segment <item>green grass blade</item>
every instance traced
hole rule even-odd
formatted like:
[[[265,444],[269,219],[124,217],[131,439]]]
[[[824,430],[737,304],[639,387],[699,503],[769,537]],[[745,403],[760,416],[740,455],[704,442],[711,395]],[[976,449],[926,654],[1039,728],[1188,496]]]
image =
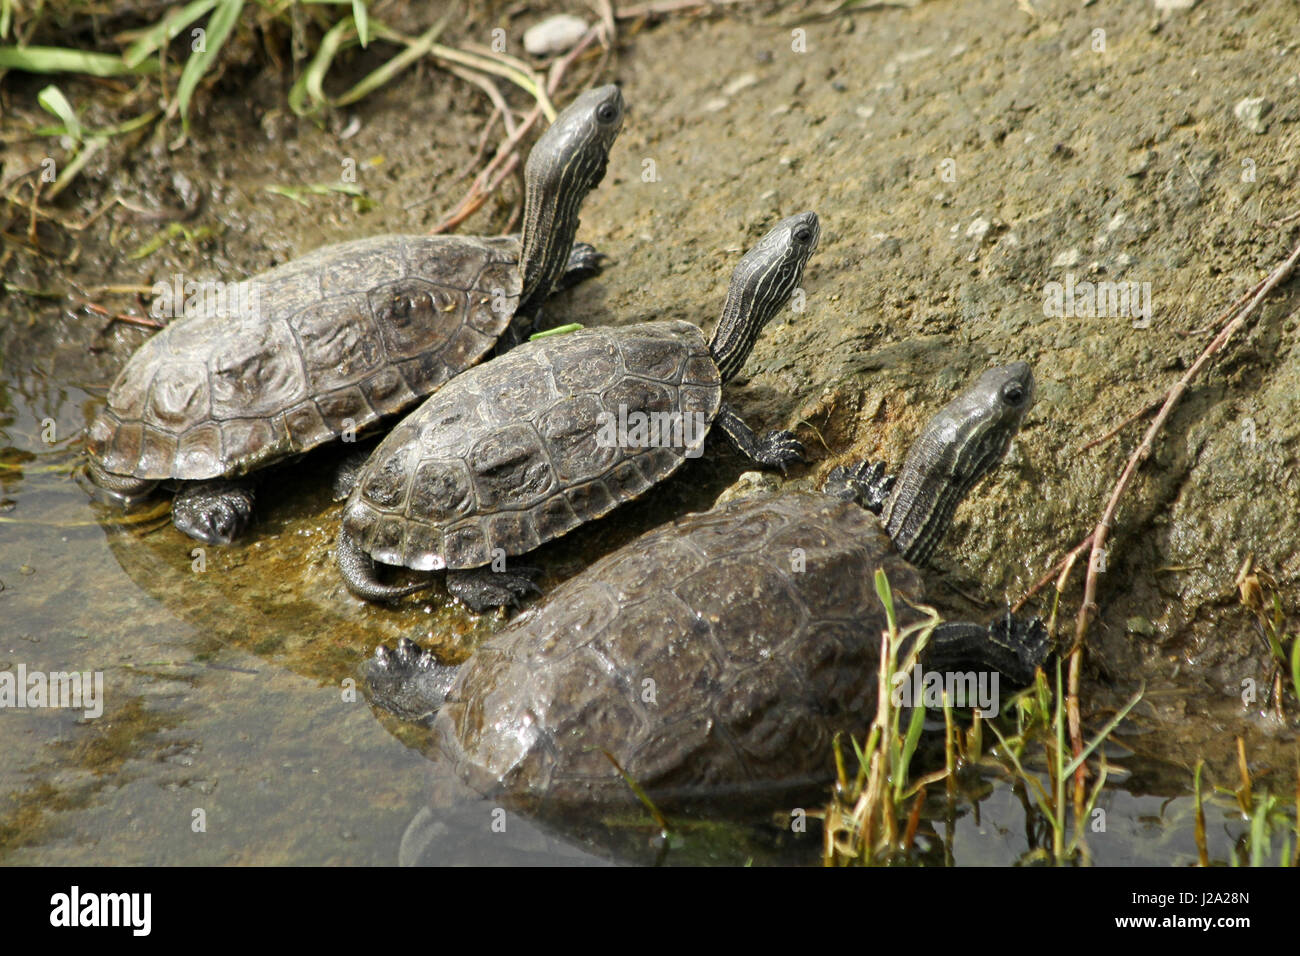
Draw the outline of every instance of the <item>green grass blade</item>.
[[[0,38],[7,38],[10,28],[12,20],[12,0],[0,0]]]
[[[75,111],[60,89],[54,85],[48,85],[37,94],[37,99],[40,106],[63,121],[65,130],[70,137],[79,142],[83,139],[83,131]]]
[[[154,53],[168,44],[188,26],[196,20],[210,12],[216,5],[219,0],[195,0],[180,9],[173,9],[158,23],[149,29],[129,46],[122,58],[128,67],[136,67]]]
[[[401,72],[429,53],[448,20],[449,15],[444,17],[401,52],[370,73],[332,103],[337,107],[346,106],[359,100],[388,82]]]
[[[1063,773],[1065,777],[1069,777],[1100,745],[1141,699],[1144,693],[1145,685],[1144,685],[1105,726],[1093,740],[1085,747],[1083,751],[1066,766]]]
[[[0,69],[14,69],[37,74],[70,73],[101,77],[109,77],[154,72],[158,70],[158,63],[151,61],[134,68],[128,67],[120,56],[56,47],[32,46],[0,46]]]
[[[570,323],[568,324],[559,326],[530,335],[529,340],[532,341],[542,338],[567,334],[583,328],[582,323]]]
[[[218,6],[208,22],[204,51],[192,53],[186,62],[177,90],[177,99],[184,129],[188,131],[188,111],[192,96],[199,82],[211,67],[239,17],[243,7],[243,0],[218,0]]]
[[[58,196],[73,180],[87,163],[107,142],[106,137],[94,137],[83,143],[79,152],[64,168],[46,195],[46,199],[52,199]]]
[[[364,0],[352,0],[352,7],[353,19],[356,27],[359,40],[363,48],[367,47],[370,37],[368,14]]]
[[[304,116],[329,103],[323,91],[323,80],[336,54],[355,40],[354,34],[354,23],[351,17],[346,17],[333,25],[323,37],[315,54],[302,75],[294,84],[288,96],[289,105],[296,115]],[[307,105],[308,99],[312,105]]]
[[[1293,637],[1293,643],[1291,655],[1291,674],[1293,682],[1293,689],[1297,695],[1300,695],[1300,635]],[[1300,808],[1296,811],[1300,814]]]

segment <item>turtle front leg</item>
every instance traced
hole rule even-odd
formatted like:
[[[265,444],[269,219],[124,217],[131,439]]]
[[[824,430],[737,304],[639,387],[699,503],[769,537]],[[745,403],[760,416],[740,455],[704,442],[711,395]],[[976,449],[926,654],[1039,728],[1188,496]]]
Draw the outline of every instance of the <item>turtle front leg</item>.
[[[790,431],[780,430],[770,431],[759,437],[728,404],[724,402],[714,422],[741,453],[760,466],[768,468],[777,467],[784,475],[789,464],[804,461],[804,447]]]
[[[989,670],[1001,674],[1018,687],[1030,684],[1033,680],[1036,669],[1045,663],[1051,652],[1051,641],[1044,623],[1037,616],[1027,621],[1014,617],[1009,609],[986,626],[962,622],[946,622],[936,627],[924,651],[921,666],[928,670],[943,671]]]
[[[564,291],[600,274],[603,270],[603,260],[607,257],[590,244],[576,241],[572,247],[564,270],[554,284],[552,292]]]
[[[381,644],[375,651],[363,672],[370,700],[378,706],[404,719],[425,722],[433,718],[444,702],[459,668],[440,664],[429,650],[420,648],[414,641],[402,637],[393,651]]]
[[[884,506],[895,484],[895,476],[886,474],[884,462],[871,463],[864,460],[850,467],[837,466],[828,474],[822,489],[823,493],[844,500],[854,501],[860,506],[878,516],[882,514]]]
[[[498,607],[518,607],[523,596],[542,593],[532,578],[539,572],[532,568],[514,568],[497,571],[488,566],[465,570],[451,570],[447,572],[446,581],[447,590],[477,614]]]
[[[253,516],[255,501],[254,483],[249,480],[219,480],[186,483],[176,495],[172,510],[172,519],[175,526],[188,536],[210,545],[228,545],[245,531]]]

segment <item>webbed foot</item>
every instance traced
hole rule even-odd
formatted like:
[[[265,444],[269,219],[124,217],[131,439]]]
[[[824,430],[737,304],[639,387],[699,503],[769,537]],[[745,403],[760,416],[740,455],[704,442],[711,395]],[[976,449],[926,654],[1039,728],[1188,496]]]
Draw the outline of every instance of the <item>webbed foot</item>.
[[[459,668],[440,664],[429,650],[421,649],[412,639],[401,638],[393,651],[381,644],[375,651],[363,670],[371,702],[404,719],[416,721],[429,721],[442,705]]]
[[[879,517],[895,483],[895,476],[885,474],[884,462],[871,463],[864,460],[852,466],[837,466],[829,473],[823,486],[823,493],[844,500],[851,500]]]
[[[778,468],[784,476],[789,465],[803,462],[805,458],[805,449],[792,432],[784,430],[772,430],[761,436],[751,457],[760,465]]]
[[[488,566],[466,570],[448,571],[446,581],[447,590],[477,614],[498,607],[518,607],[521,598],[530,594],[538,594],[542,592],[533,579],[540,572],[536,569],[515,567],[496,572]]]
[[[244,532],[253,517],[255,499],[252,482],[215,480],[186,483],[177,494],[172,506],[172,519],[175,526],[190,537],[211,545],[227,545]]]

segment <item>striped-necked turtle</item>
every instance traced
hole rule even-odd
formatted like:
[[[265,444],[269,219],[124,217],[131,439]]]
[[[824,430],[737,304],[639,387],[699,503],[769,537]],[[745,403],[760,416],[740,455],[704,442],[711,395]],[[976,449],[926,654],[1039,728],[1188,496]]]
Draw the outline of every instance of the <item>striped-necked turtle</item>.
[[[512,603],[535,586],[522,570],[504,568],[504,557],[523,554],[639,495],[700,453],[709,427],[716,424],[744,454],[762,466],[783,468],[803,453],[790,431],[771,431],[759,438],[722,399],[722,386],[743,366],[761,329],[789,299],[820,236],[817,214],[807,212],[783,219],[738,263],[712,342],[691,322],[663,321],[581,331],[529,342],[457,378],[394,428],[368,460],[345,507],[337,548],[338,563],[350,591],[369,600],[391,600],[428,586],[428,581],[398,587],[378,581],[373,561],[421,570],[448,569],[447,588],[476,611]]]
[[[873,586],[874,572],[883,568],[894,590],[915,600],[922,596],[922,577],[913,565],[925,563],[947,528],[957,501],[1002,458],[1033,399],[1033,377],[1027,364],[993,368],[937,416],[914,445],[895,483],[866,468],[832,471],[823,493],[769,493],[740,498],[653,531],[588,567],[503,628],[459,668],[446,667],[405,639],[394,653],[379,647],[368,669],[373,701],[417,720],[433,713],[437,758],[480,795],[554,804],[632,803],[637,800],[606,754],[661,805],[762,796],[823,782],[834,773],[832,741],[836,733],[862,734],[875,714],[880,637],[886,620]],[[921,666],[936,671],[995,671],[1016,683],[1028,682],[1049,651],[1041,623],[1022,624],[1007,614],[989,626],[948,622],[936,628]],[[880,519],[857,503],[883,484],[891,489]],[[904,624],[911,612],[898,600]]]
[[[612,85],[583,93],[559,115],[528,156],[522,237],[386,235],[331,245],[251,279],[240,310],[208,308],[169,325],[141,346],[120,373],[87,433],[88,477],[96,495],[125,505],[148,494],[161,480],[182,482],[172,513],[178,529],[208,543],[227,543],[241,532],[252,514],[253,485],[238,478],[401,412],[483,358],[513,323],[532,323],[553,287],[594,273],[598,256],[590,246],[573,246],[580,204],[604,176],[609,150],[622,125],[624,108],[619,89]]]

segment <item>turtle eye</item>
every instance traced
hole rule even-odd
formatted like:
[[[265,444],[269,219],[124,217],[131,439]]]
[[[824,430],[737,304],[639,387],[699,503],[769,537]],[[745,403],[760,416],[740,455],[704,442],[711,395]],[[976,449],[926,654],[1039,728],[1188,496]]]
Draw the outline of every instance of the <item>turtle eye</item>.
[[[600,106],[597,111],[597,119],[602,123],[608,124],[614,122],[617,118],[618,112],[613,103],[605,103]]]
[[[810,228],[806,226],[800,226],[793,232],[793,237],[797,242],[805,244],[811,241],[812,237],[812,233]]]
[[[1017,382],[1009,382],[1002,388],[1002,397],[1004,401],[1013,406],[1019,405],[1023,401],[1025,394],[1025,390],[1021,384]]]

